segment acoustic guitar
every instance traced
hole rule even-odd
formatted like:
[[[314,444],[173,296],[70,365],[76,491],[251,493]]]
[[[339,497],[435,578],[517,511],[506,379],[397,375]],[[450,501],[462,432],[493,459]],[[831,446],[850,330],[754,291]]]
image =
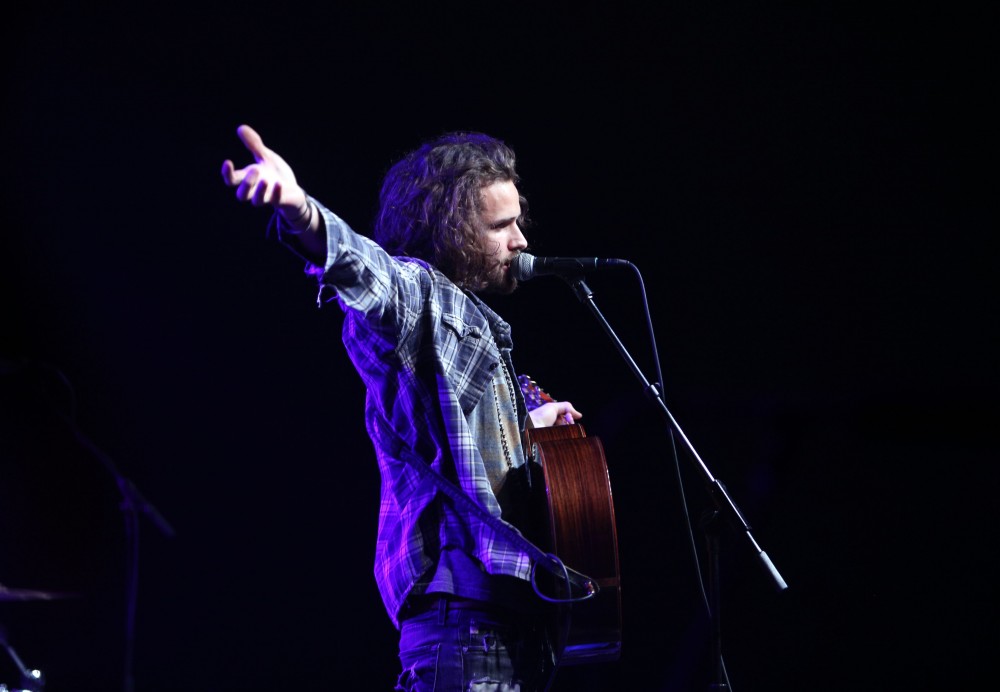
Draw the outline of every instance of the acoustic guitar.
[[[557,641],[562,647],[560,666],[613,661],[620,659],[622,641],[620,580],[616,524],[609,477],[603,446],[599,438],[587,435],[581,424],[526,429],[525,448],[530,460],[541,467],[545,488],[547,528],[542,533],[543,549],[559,557],[566,566],[594,579],[600,589],[592,598],[579,602],[555,607],[554,619]],[[518,380],[528,411],[554,400],[526,375],[519,375]]]

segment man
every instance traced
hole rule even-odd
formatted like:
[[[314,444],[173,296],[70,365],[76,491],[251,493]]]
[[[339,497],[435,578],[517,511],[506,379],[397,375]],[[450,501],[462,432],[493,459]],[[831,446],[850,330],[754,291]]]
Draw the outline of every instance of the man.
[[[543,690],[550,684],[555,661],[543,622],[543,602],[530,586],[534,556],[523,536],[530,533],[530,485],[522,442],[523,429],[573,423],[582,416],[569,402],[549,402],[527,413],[511,359],[511,327],[476,296],[480,292],[511,293],[518,285],[510,270],[511,261],[528,245],[521,229],[525,210],[512,150],[497,139],[477,133],[450,133],[413,150],[390,169],[383,181],[373,243],[301,189],[289,164],[267,147],[255,131],[244,124],[236,132],[255,162],[241,169],[225,160],[221,173],[240,201],[272,206],[279,239],[308,260],[320,284],[320,297],[335,296],[345,313],[342,341],[367,388],[366,423],[379,463],[382,484],[375,573],[387,613],[400,632],[400,690]]]

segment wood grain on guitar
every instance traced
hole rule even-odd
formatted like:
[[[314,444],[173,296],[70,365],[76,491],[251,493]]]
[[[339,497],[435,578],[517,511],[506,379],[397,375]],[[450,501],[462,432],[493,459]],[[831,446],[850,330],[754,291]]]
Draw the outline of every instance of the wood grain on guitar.
[[[568,665],[614,661],[620,658],[622,641],[620,579],[616,527],[610,483],[603,446],[599,438],[587,435],[583,425],[577,424],[530,429],[525,432],[526,450],[543,471],[548,509],[548,529],[545,534],[551,545],[539,546],[558,556],[565,565],[594,579],[601,588],[593,598],[570,606],[560,606],[560,619],[567,624],[559,634],[564,644],[560,665]],[[529,411],[554,399],[526,375],[519,375],[518,380]]]

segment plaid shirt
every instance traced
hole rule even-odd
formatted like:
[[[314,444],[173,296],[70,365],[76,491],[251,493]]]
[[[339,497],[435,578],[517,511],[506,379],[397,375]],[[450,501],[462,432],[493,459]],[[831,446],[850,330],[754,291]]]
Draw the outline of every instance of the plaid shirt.
[[[317,203],[326,225],[328,242],[326,266],[311,268],[319,278],[321,300],[332,290],[346,314],[342,336],[350,357],[367,388],[365,423],[374,445],[381,475],[381,498],[374,573],[388,614],[398,628],[400,608],[416,582],[435,565],[441,546],[455,547],[480,560],[488,573],[530,579],[531,558],[499,532],[440,492],[432,479],[412,465],[427,464],[450,480],[497,519],[502,514],[485,469],[483,454],[496,454],[495,445],[480,446],[474,438],[466,417],[486,395],[491,398],[494,373],[509,356],[512,345],[509,325],[474,296],[463,291],[435,268],[417,259],[391,257],[373,241],[356,233],[334,213]],[[520,417],[518,428],[523,430],[525,406],[518,387],[514,387]],[[524,463],[523,452],[518,441],[514,466]]]

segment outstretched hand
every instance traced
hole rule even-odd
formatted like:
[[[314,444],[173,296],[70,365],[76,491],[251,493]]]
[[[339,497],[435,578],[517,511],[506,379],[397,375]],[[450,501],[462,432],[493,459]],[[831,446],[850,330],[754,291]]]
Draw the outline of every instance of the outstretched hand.
[[[235,195],[241,201],[248,201],[254,206],[271,205],[288,213],[302,208],[306,202],[306,194],[298,184],[293,171],[283,158],[265,146],[259,134],[248,125],[240,125],[236,133],[248,151],[253,155],[255,162],[243,168],[237,169],[231,160],[224,160],[222,167],[222,176],[227,186],[236,188]]]

